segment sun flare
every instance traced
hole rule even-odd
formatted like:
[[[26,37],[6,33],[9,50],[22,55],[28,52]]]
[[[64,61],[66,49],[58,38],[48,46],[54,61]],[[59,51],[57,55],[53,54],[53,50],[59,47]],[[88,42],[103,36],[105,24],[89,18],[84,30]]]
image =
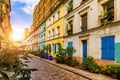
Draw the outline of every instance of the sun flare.
[[[21,35],[18,33],[13,33],[12,35],[12,39],[15,41],[17,41],[21,39]]]

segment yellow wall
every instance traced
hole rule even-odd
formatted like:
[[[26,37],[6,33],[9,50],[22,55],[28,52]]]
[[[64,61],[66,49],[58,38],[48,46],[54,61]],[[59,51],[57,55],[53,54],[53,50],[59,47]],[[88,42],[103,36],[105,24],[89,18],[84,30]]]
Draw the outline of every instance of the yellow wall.
[[[62,48],[64,46],[63,41],[63,37],[64,33],[63,35],[64,31],[64,17],[63,19],[64,13],[64,5],[63,4],[52,14],[51,15],[47,20],[46,23],[46,45],[51,44],[61,43]],[[58,38],[56,38],[48,40],[48,31],[50,31],[51,32],[50,36],[52,36],[52,30],[53,28],[54,30],[54,34],[56,34],[56,29],[59,25],[60,29],[60,32],[59,30],[60,34],[60,37]],[[60,17],[58,21],[57,19],[57,12],[60,11]],[[54,23],[53,23],[52,19],[54,14],[55,17],[54,20],[55,18]],[[51,19],[51,22],[50,23],[52,24],[48,25],[49,19]],[[55,37],[56,37],[56,36],[55,35]]]

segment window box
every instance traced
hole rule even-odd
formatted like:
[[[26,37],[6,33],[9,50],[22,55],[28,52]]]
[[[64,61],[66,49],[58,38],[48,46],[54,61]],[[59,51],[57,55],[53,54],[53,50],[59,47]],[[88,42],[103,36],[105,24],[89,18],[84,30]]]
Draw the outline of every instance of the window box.
[[[112,9],[107,12],[104,10],[103,14],[102,14],[99,16],[102,24],[103,25],[110,23],[114,20],[114,9]]]
[[[114,0],[112,0],[104,4],[103,5],[103,12],[102,10],[100,15],[99,15],[101,23],[103,24],[101,25],[105,25],[112,22],[114,19]]]

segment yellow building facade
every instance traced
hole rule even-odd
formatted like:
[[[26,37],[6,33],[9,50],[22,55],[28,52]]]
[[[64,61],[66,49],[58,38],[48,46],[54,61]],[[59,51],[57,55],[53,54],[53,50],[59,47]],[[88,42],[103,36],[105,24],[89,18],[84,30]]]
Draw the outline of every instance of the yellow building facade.
[[[53,55],[54,57],[55,53],[57,53],[57,52],[61,45],[62,48],[64,45],[63,39],[64,31],[64,6],[62,3],[48,18],[46,21],[46,45],[49,45],[51,48],[51,55]]]

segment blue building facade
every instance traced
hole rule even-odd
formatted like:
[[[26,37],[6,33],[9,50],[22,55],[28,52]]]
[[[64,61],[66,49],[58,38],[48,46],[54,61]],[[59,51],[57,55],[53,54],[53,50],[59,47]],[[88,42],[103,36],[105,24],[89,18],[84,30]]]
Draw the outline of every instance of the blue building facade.
[[[40,30],[38,41],[39,39],[39,43],[38,47],[39,49],[43,49],[43,48],[46,44],[46,22],[44,22],[44,23],[40,25],[39,30],[40,28],[39,32]]]

